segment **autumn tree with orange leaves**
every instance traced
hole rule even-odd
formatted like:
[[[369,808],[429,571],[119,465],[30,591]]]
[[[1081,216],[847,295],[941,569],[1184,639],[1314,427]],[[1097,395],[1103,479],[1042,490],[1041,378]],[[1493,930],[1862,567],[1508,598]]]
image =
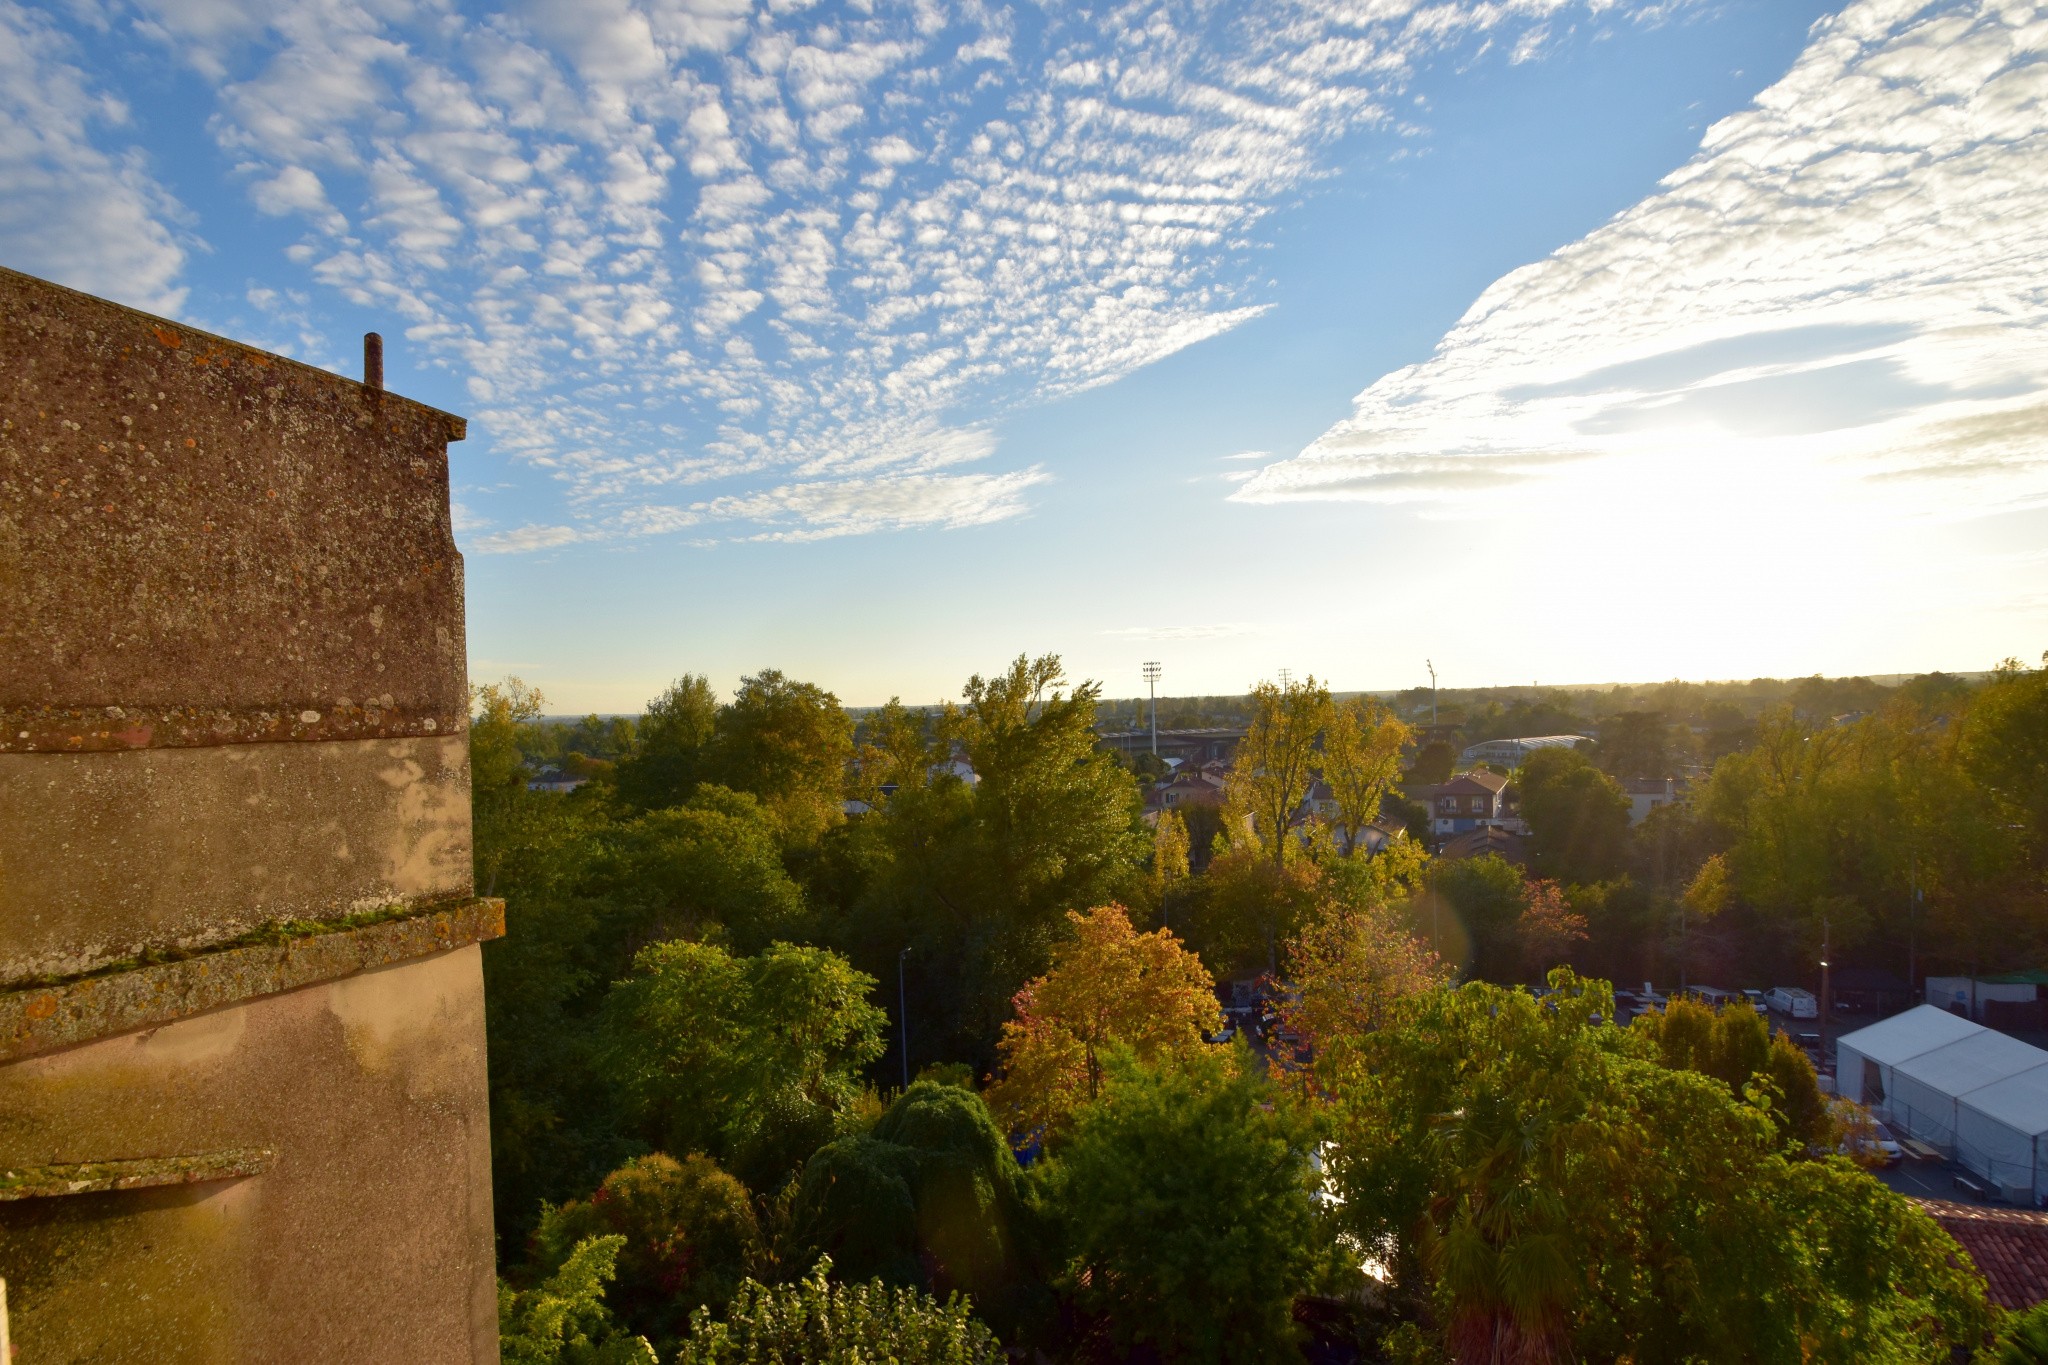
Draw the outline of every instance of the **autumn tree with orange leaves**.
[[[1137,934],[1124,907],[1106,904],[1084,914],[1069,912],[1074,937],[1055,951],[1051,970],[1026,984],[1014,997],[1015,1018],[1005,1023],[999,1045],[1003,1075],[985,1093],[990,1108],[1012,1131],[1061,1130],[1077,1109],[1099,1097],[1104,1079],[1103,1054],[1112,1047],[1128,1048],[1141,1062],[1204,1047],[1204,1033],[1220,1029],[1221,1015],[1210,971],[1168,930]]]

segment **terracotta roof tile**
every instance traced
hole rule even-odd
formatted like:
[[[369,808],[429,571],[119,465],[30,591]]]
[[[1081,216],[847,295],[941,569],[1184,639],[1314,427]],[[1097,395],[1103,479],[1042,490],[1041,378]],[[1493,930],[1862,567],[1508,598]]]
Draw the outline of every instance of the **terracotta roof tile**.
[[[1915,1201],[1963,1247],[1987,1281],[1991,1301],[2008,1310],[2021,1310],[2048,1299],[2048,1212],[1967,1204],[1937,1200]]]

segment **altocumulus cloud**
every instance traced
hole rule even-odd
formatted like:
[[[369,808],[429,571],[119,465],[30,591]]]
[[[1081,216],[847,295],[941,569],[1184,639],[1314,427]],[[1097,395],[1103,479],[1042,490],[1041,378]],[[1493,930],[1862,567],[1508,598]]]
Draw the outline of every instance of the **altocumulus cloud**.
[[[1864,495],[1915,511],[1959,515],[2041,501],[2048,490],[2048,9],[2015,0],[1863,0],[1818,25],[1794,69],[1746,110],[1711,127],[1697,155],[1647,199],[1588,236],[1488,288],[1427,361],[1389,374],[1358,395],[1354,412],[1295,458],[1268,464],[1230,495],[1239,500],[1348,499],[1464,505],[1514,500],[1585,461],[1708,460],[1751,471],[1824,466]]]
[[[756,9],[737,0],[529,0],[501,12],[464,12],[435,0],[77,0],[68,10],[96,60],[44,20],[0,7],[16,38],[4,114],[15,126],[0,158],[0,204],[51,166],[90,177],[76,220],[111,207],[108,231],[65,232],[14,258],[89,287],[134,278],[145,301],[174,302],[180,253],[164,194],[122,150],[124,107],[105,87],[127,58],[181,60],[218,93],[205,133],[231,162],[254,211],[292,226],[299,291],[329,291],[403,319],[411,342],[467,380],[475,416],[498,448],[559,478],[561,521],[480,536],[474,548],[509,552],[667,532],[794,539],[926,526],[970,526],[1020,514],[1038,471],[968,469],[995,456],[990,427],[1006,410],[1104,383],[1258,314],[1253,248],[1264,215],[1324,171],[1322,149],[1344,131],[1387,121],[1386,102],[1432,54],[1494,45],[1527,56],[1555,19],[1666,13],[1648,0],[1262,0],[1231,6],[1160,0],[1077,9],[974,0]],[[49,128],[45,145],[24,144],[20,126]]]

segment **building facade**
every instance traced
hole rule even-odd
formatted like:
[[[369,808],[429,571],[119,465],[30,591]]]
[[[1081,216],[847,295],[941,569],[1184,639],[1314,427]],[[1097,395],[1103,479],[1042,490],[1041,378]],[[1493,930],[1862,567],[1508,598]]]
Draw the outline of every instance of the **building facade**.
[[[447,444],[463,436],[462,420],[356,382],[12,272],[0,271],[0,961],[0,1274],[8,1284],[13,1344],[22,1362],[496,1361],[497,1343],[480,942],[502,932],[502,904],[472,896],[462,571],[449,520]]]

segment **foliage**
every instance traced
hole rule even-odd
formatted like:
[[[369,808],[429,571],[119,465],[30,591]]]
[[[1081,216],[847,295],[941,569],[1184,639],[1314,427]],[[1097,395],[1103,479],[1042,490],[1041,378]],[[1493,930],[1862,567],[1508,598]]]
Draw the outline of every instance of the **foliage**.
[[[2028,669],[2009,659],[1971,707],[1962,732],[1960,760],[1967,771],[2012,819],[2022,823],[2028,833],[2037,867],[2048,861],[2048,653],[2044,653],[2041,668]]]
[[[635,956],[632,974],[614,986],[604,1004],[602,1041],[595,1060],[619,1094],[625,1112],[648,1141],[669,1152],[705,1151],[761,1184],[772,1184],[830,1136],[834,1117],[860,1095],[859,1069],[882,1055],[884,1014],[867,1000],[877,982],[828,950],[777,943],[753,957],[736,957],[713,945],[672,940],[651,945]]]
[[[1428,931],[1433,949],[1469,977],[1499,981],[1515,980],[1519,975],[1523,956],[1517,931],[1527,895],[1522,871],[1494,854],[1486,854],[1476,858],[1437,861],[1430,863],[1425,891],[1416,912],[1417,926]]]
[[[1150,901],[1160,912],[1164,923],[1170,924],[1172,909],[1190,874],[1189,860],[1190,840],[1187,826],[1178,810],[1167,810],[1160,813],[1155,827],[1148,890]]]
[[[724,1307],[761,1254],[761,1234],[748,1190],[709,1159],[693,1154],[678,1161],[660,1152],[635,1159],[611,1173],[590,1197],[545,1210],[535,1236],[536,1260],[551,1269],[564,1265],[575,1249],[593,1237],[618,1235],[625,1240],[618,1254],[617,1279],[605,1298],[635,1332],[659,1342],[676,1338],[697,1306]]]
[[[748,1281],[722,1320],[700,1309],[675,1365],[866,1365],[999,1365],[1005,1358],[992,1333],[972,1316],[970,1302],[955,1295],[942,1304],[915,1289],[890,1289],[876,1281],[851,1286],[828,1281],[831,1263],[828,1257],[800,1284],[771,1287]]]
[[[1342,834],[1341,849],[1348,856],[1355,852],[1362,828],[1379,819],[1383,802],[1399,777],[1401,750],[1413,733],[1380,700],[1364,695],[1332,704],[1324,729],[1320,772],[1338,805],[1337,823]]]
[[[1622,873],[1628,846],[1630,803],[1623,789],[1583,754],[1573,749],[1549,748],[1530,755],[1518,774],[1522,813],[1529,826],[1533,864],[1542,874],[1571,884],[1604,881]]]
[[[732,702],[717,713],[706,776],[729,787],[755,794],[775,816],[793,846],[808,847],[841,818],[846,769],[853,753],[851,721],[834,694],[813,684],[792,680],[778,670],[768,669],[744,678]]]
[[[686,674],[648,704],[647,711],[637,725],[633,751],[619,759],[614,777],[619,797],[628,807],[641,810],[662,809],[685,801],[703,775],[719,707],[706,677]]]
[[[1020,1218],[1019,1171],[1003,1135],[978,1094],[959,1086],[920,1080],[895,1101],[869,1134],[840,1138],[820,1149],[807,1163],[793,1211],[795,1233],[806,1251],[828,1253],[847,1277],[971,1293],[983,1304],[1003,1305],[1016,1298],[1014,1238]]]
[[[1288,980],[1295,994],[1280,1007],[1283,1020],[1319,1054],[1347,1048],[1357,1040],[1398,1019],[1402,1002],[1447,985],[1451,971],[1410,929],[1403,916],[1388,908],[1360,909],[1332,905],[1311,921],[1287,947]]]
[[[1256,683],[1251,692],[1252,715],[1226,782],[1225,830],[1232,843],[1259,849],[1276,866],[1284,862],[1295,845],[1288,832],[1292,818],[1306,796],[1314,774],[1316,742],[1331,718],[1330,693],[1311,676],[1300,683]]]
[[[1247,1055],[1218,1051],[1165,1056],[1151,1068],[1120,1052],[1110,1066],[1110,1082],[1102,1099],[1080,1112],[1072,1138],[1050,1166],[1048,1198],[1062,1226],[1067,1250],[1066,1281],[1078,1305],[1118,1346],[1148,1348],[1166,1362],[1249,1362],[1298,1360],[1289,1305],[1310,1283],[1318,1262],[1319,1228],[1310,1199],[1312,1124],[1308,1116],[1257,1080]]]
[[[1338,1157],[1333,1167],[1348,1231],[1395,1269],[1397,1298],[1412,1304],[1421,1334],[1448,1360],[1675,1359],[1937,1360],[1979,1339],[1989,1321],[1981,1281],[1957,1266],[1955,1245],[1921,1212],[1842,1160],[1795,1160],[1770,1114],[1705,1074],[1662,1066],[1651,1034],[1611,1027],[1611,991],[1559,970],[1545,999],[1480,983],[1417,998],[1405,1023],[1373,1033],[1350,1052],[1318,1061],[1323,1087],[1337,1097]]]
[[[535,1289],[519,1293],[501,1281],[498,1290],[501,1358],[505,1365],[657,1365],[656,1353],[645,1339],[620,1332],[603,1302],[604,1285],[612,1278],[616,1258],[625,1239],[614,1235],[588,1238],[576,1245],[553,1276]]]
[[[1551,968],[1566,964],[1572,951],[1588,937],[1586,916],[1576,912],[1556,882],[1538,880],[1527,883],[1524,892],[1524,903],[1516,927],[1522,950],[1524,967],[1531,979],[1541,981]]]
[[[1055,952],[1052,969],[1017,992],[1014,1018],[1004,1025],[1001,1044],[1003,1075],[988,1093],[989,1106],[1015,1131],[1061,1130],[1076,1110],[1100,1094],[1105,1051],[1120,1045],[1147,1062],[1163,1054],[1201,1050],[1204,1032],[1220,1029],[1221,1015],[1210,974],[1169,930],[1137,934],[1122,906],[1111,905],[1069,915],[1074,937]]]
[[[2037,1304],[2021,1312],[2009,1315],[2000,1326],[1997,1365],[2048,1365],[2048,1304]]]
[[[1747,1001],[1733,1002],[1717,1010],[1691,998],[1669,1000],[1663,1011],[1645,1014],[1635,1021],[1634,1030],[1651,1040],[1663,1065],[1702,1073],[1722,1082],[1733,1095],[1767,1107],[1784,1142],[1797,1152],[1817,1145],[1832,1146],[1827,1106],[1811,1063],[1788,1037],[1772,1034],[1766,1020]]]
[[[644,940],[722,932],[740,952],[757,952],[772,941],[805,939],[810,928],[804,894],[786,870],[781,848],[783,832],[779,821],[754,795],[707,782],[698,786],[683,804],[645,814],[621,827],[619,846],[621,897],[647,904],[635,934]]]

